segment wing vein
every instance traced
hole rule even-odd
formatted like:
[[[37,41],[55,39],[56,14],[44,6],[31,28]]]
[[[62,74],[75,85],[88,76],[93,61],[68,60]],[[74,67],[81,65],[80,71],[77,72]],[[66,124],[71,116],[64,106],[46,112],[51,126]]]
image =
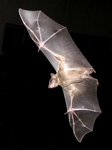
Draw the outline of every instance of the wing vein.
[[[48,39],[44,41],[44,44],[49,40],[55,35],[67,27],[64,27],[60,29],[51,35]]]
[[[36,21],[37,19],[37,24],[39,32],[40,40],[41,42],[42,40],[42,38],[40,30],[39,19],[41,11],[39,11],[38,15]]]
[[[85,111],[96,112],[100,112],[100,111],[89,109],[83,108],[79,108],[81,109],[72,109],[75,111],[80,111],[83,110],[81,111],[85,110],[83,111],[87,110]]]
[[[76,114],[74,111],[74,115],[76,116],[79,121],[83,126],[84,127],[90,130],[91,131],[93,130],[91,129],[84,124],[81,120]]]

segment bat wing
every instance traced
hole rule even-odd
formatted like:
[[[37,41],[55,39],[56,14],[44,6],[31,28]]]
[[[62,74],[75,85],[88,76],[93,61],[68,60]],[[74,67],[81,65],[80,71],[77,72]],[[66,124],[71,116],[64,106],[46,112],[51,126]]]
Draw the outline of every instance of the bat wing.
[[[59,24],[47,16],[41,11],[31,11],[20,9],[19,8],[19,13],[22,20],[28,31],[30,36],[35,43],[48,59],[56,71],[57,71],[59,67],[60,61],[63,61],[64,67],[65,68],[69,70],[75,68],[75,69],[80,68],[92,68],[92,67],[80,51],[72,39],[68,31],[67,32],[67,28]],[[93,70],[92,71],[93,73]]]
[[[87,79],[86,79],[79,83],[75,83],[74,86],[76,90],[76,91],[73,98],[71,98],[70,93],[70,92],[67,88],[63,88],[64,95],[66,102],[67,110],[70,126],[72,127],[74,135],[75,135],[76,138],[80,143],[82,139],[87,133],[92,131],[93,129],[94,124],[96,119],[101,112],[98,102],[96,93],[97,89],[97,87],[96,80],[90,79],[91,78]]]

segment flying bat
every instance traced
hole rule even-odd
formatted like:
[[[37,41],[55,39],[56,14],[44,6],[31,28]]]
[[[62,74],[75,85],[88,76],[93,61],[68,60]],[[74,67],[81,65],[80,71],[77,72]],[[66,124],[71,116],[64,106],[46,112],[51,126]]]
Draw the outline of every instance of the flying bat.
[[[25,10],[20,8],[19,10],[19,14],[21,19],[27,30],[28,31],[31,38],[38,47],[38,50],[41,50],[42,52],[47,58],[54,68],[57,74],[51,73],[51,78],[49,82],[48,88],[54,88],[58,86],[58,85],[62,87],[66,103],[67,111],[69,122],[75,136],[78,141],[81,142],[84,136],[89,132],[93,131],[94,124],[101,111],[98,101],[97,96],[97,90],[98,80],[92,77],[91,74],[95,71],[91,65],[83,55],[74,42],[71,37],[67,29],[67,28],[56,22],[50,18],[45,14],[41,11],[37,11]]]

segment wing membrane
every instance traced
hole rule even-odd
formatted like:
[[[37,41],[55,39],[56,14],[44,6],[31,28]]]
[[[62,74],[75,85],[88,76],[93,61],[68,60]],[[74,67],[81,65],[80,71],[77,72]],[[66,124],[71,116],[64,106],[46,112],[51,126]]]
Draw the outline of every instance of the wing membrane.
[[[71,99],[70,92],[67,88],[63,88],[63,90],[65,98],[68,114],[69,121],[71,126],[73,130],[73,132],[76,138],[80,143],[82,139],[87,133],[92,131],[93,129],[96,118],[98,117],[101,112],[98,102],[96,93],[97,87],[96,80],[92,79],[85,79],[85,80],[79,83],[75,83],[74,86],[76,89],[76,91],[74,95],[73,99]],[[68,110],[71,108],[71,111]]]
[[[55,56],[57,56],[64,57],[64,62],[67,69],[80,68],[80,67],[89,68],[93,68],[80,51],[72,39],[66,27],[63,26],[53,20],[47,16],[41,11],[29,11],[21,9],[19,9],[19,13],[21,17],[23,22],[27,29],[32,39],[39,48],[40,49],[41,49],[44,54],[48,59],[53,66],[56,71],[58,70],[59,66],[59,60],[55,59]],[[44,51],[49,51],[49,57],[47,56],[47,52]],[[51,52],[51,56],[50,54]]]

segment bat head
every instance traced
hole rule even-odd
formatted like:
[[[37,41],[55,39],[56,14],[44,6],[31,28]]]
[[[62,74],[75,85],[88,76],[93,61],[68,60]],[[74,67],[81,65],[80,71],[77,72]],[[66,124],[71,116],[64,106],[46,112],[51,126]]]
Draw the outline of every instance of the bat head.
[[[59,84],[58,83],[58,79],[57,74],[50,73],[52,74],[50,74],[51,76],[51,80],[50,78],[48,88],[54,88],[58,86]]]

